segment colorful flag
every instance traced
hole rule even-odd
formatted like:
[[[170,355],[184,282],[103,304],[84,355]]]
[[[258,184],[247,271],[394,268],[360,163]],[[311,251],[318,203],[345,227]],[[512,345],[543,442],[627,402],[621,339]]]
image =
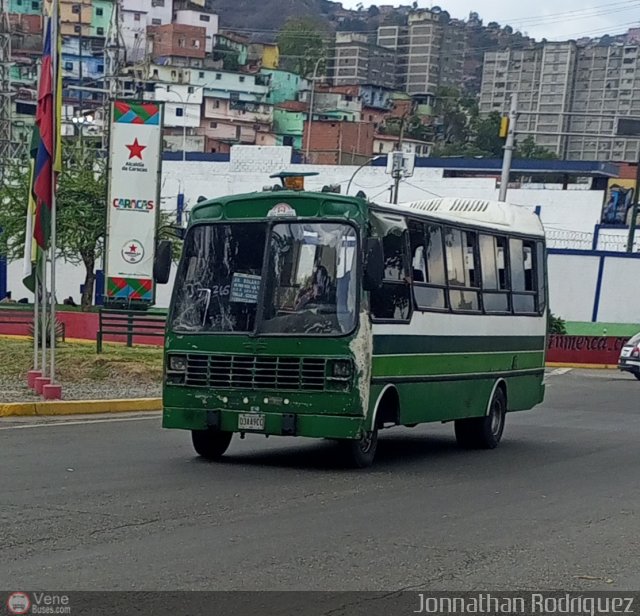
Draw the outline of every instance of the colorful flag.
[[[34,185],[35,161],[37,154],[40,141],[38,127],[34,125],[31,142],[29,161],[29,169],[30,173],[27,216],[25,236],[24,258],[23,279],[23,283],[30,291],[35,292],[36,282],[39,269],[37,266],[41,255],[41,251],[38,245],[34,240],[34,231],[36,211],[37,208],[35,196],[33,191]]]
[[[34,237],[39,247],[44,250],[48,247],[51,230],[51,211],[53,199],[54,173],[60,169],[60,114],[61,110],[60,63],[60,43],[57,24],[58,16],[56,2],[49,6],[51,13],[46,17],[45,32],[36,114],[36,123],[39,133],[39,143],[35,160],[34,179],[34,191],[36,202],[36,210],[34,228]]]

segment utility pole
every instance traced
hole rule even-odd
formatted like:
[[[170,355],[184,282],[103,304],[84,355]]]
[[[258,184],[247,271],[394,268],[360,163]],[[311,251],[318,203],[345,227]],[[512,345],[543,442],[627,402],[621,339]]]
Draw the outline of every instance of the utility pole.
[[[504,202],[506,201],[507,192],[511,168],[512,159],[514,150],[517,115],[517,94],[514,92],[511,97],[511,102],[508,120],[508,126],[504,151],[502,171],[499,195],[499,201]]]
[[[626,253],[632,253],[634,245],[639,202],[639,195],[638,195],[640,184],[640,155],[636,167],[636,184],[633,196],[633,202],[631,210],[631,217],[629,223],[629,229]]]
[[[311,135],[313,120],[314,103],[315,93],[315,84],[317,77],[317,73],[320,63],[324,61],[324,57],[320,57],[316,62],[314,68],[312,79],[311,91],[308,118],[305,161],[308,165],[309,163],[311,140]]]

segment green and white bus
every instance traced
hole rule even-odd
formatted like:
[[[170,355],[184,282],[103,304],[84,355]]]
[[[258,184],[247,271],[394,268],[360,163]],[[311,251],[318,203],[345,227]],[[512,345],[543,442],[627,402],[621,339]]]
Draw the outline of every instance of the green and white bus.
[[[530,409],[542,401],[547,322],[545,236],[539,217],[523,207],[476,199],[442,198],[394,206],[372,204],[364,198],[286,188],[203,201],[192,209],[176,278],[167,327],[163,405],[163,427],[190,430],[197,454],[215,460],[226,452],[234,432],[336,439],[352,464],[364,468],[373,462],[380,429],[431,422],[454,422],[457,441],[464,447],[495,448],[502,437],[507,412]],[[168,280],[169,250],[159,250],[155,269],[159,282]]]

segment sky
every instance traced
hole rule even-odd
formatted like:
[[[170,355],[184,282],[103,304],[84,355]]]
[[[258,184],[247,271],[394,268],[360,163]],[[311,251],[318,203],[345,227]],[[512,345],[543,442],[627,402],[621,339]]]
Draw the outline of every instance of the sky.
[[[524,0],[429,0],[418,0],[418,8],[430,8],[438,5],[456,18],[466,18],[471,11],[477,12],[486,24],[494,20],[503,25],[508,25],[537,39],[546,38],[550,40],[577,38],[588,36],[593,37],[624,32],[631,27],[640,26],[640,0],[588,0],[583,5],[583,0],[537,0],[533,2]],[[408,1],[376,0],[362,2],[366,8],[371,4],[412,4]],[[361,0],[341,0],[345,8],[354,8]]]

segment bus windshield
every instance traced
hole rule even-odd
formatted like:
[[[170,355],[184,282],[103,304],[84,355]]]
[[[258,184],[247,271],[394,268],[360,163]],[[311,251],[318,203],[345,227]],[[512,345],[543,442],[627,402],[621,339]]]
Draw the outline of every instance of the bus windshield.
[[[297,223],[273,224],[270,231],[267,223],[243,223],[199,225],[190,232],[185,243],[182,262],[177,275],[171,326],[175,332],[222,332],[311,335],[338,335],[350,333],[356,326],[357,276],[356,230],[348,224]],[[268,247],[267,262],[263,263],[266,243]],[[257,310],[262,296],[262,310]]]

